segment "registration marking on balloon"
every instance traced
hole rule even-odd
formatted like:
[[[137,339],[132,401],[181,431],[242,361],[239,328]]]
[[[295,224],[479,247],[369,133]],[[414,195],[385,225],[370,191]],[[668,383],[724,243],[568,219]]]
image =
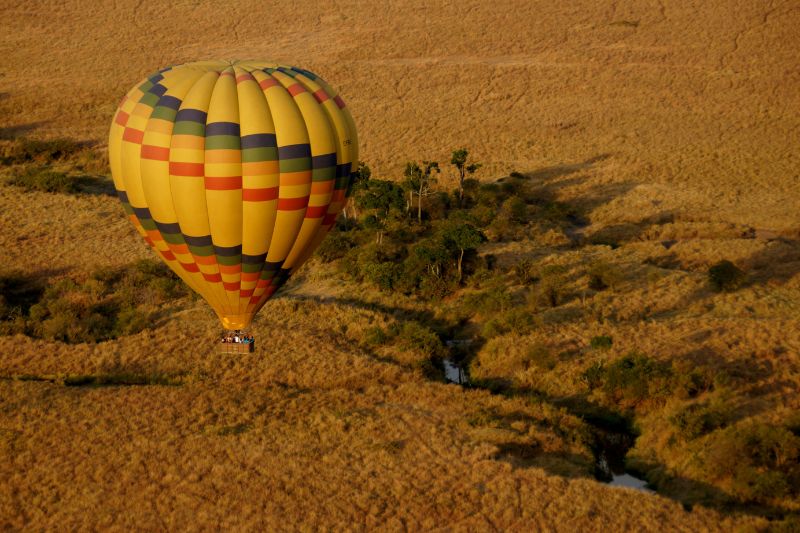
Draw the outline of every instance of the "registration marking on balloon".
[[[121,101],[110,126],[109,157],[114,183],[126,214],[145,240],[168,266],[212,306],[226,329],[244,329],[263,305],[312,254],[345,206],[358,146],[354,122],[341,97],[317,75],[300,68],[259,61],[203,61],[165,68],[136,85]]]

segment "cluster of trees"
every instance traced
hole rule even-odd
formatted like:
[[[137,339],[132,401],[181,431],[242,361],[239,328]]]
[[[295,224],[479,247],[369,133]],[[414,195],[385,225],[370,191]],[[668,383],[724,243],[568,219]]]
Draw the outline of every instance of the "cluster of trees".
[[[402,180],[394,181],[374,178],[369,167],[360,161],[351,186],[351,199],[343,220],[321,246],[317,254],[326,262],[341,259],[341,269],[356,279],[371,282],[384,291],[396,290],[425,297],[441,297],[458,287],[475,268],[477,262],[475,250],[487,238],[483,230],[493,218],[483,216],[474,208],[490,206],[496,199],[494,194],[480,194],[482,186],[470,177],[481,165],[469,160],[469,151],[462,148],[453,152],[451,163],[458,179],[458,188],[449,192],[438,186],[437,176],[443,171],[437,161],[410,161],[405,166]]]

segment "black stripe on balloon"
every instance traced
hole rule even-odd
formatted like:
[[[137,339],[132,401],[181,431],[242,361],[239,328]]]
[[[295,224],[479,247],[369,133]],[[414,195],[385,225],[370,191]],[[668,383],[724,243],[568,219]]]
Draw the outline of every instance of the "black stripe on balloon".
[[[155,221],[156,226],[162,234],[180,234],[181,232],[180,227],[178,223],[164,223]]]
[[[290,145],[278,147],[278,155],[279,159],[292,159],[306,157],[311,157],[310,144],[296,144],[294,145]]]
[[[344,177],[348,177],[351,173],[352,163],[345,163],[337,165],[336,172],[336,177],[339,178]]]
[[[283,261],[278,261],[280,262],[265,262],[262,271],[269,272],[276,272],[281,269],[280,268],[283,263]]]
[[[241,136],[241,148],[244,149],[253,148],[276,147],[276,135],[269,133],[262,133],[256,134]]]
[[[263,253],[258,255],[248,255],[246,254],[242,255],[242,264],[261,264],[265,262],[267,254]]]
[[[232,122],[214,122],[206,125],[205,133],[206,137],[217,135],[221,135],[240,136],[240,125]]]
[[[132,205],[132,208],[138,219],[150,219],[153,217],[152,216],[148,208],[143,208],[133,207]]]
[[[176,111],[180,108],[181,100],[171,95],[163,95],[159,100],[157,106],[168,108]]]
[[[150,88],[148,92],[149,92],[158,96],[162,96],[167,90],[167,88],[162,85],[158,84],[157,84]]]
[[[210,235],[200,236],[190,236],[184,234],[183,236],[185,241],[188,245],[200,247],[203,246],[212,246],[212,240]]]
[[[229,247],[214,245],[213,247],[216,255],[220,256],[229,257],[240,255],[242,250],[242,245],[238,245]]]
[[[314,156],[312,158],[312,169],[327,168],[332,167],[336,165],[336,153],[330,153]]]
[[[116,190],[117,194],[120,200],[124,203],[129,203],[128,197],[126,191],[122,190]]]
[[[182,121],[186,121],[197,122],[205,125],[207,113],[196,109],[185,108],[178,111],[175,121],[177,122]]]

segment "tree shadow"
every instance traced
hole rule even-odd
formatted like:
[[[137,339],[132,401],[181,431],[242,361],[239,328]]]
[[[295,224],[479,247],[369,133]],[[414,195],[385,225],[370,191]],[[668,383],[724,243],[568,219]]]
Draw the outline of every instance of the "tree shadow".
[[[762,250],[755,253],[742,262],[742,267],[750,273],[747,285],[785,284],[800,273],[800,241],[783,237],[775,239],[770,239]]]
[[[48,123],[43,121],[37,121],[39,122],[34,122],[12,126],[0,127],[0,140],[14,140],[23,136]],[[7,97],[7,93],[1,93],[5,95],[2,99]]]
[[[91,195],[117,197],[117,192],[113,180],[105,176],[97,175],[85,175],[72,178],[77,181],[81,193]]]

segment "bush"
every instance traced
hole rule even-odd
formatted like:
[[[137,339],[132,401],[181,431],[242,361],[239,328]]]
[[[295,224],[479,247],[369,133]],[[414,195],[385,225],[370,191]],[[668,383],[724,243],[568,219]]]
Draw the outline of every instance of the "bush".
[[[685,440],[692,440],[709,433],[726,425],[728,418],[728,412],[720,405],[712,405],[692,404],[671,417],[669,420],[676,429],[679,435]]]
[[[584,372],[583,379],[591,389],[600,389],[606,402],[624,408],[636,408],[650,402],[661,401],[669,395],[672,386],[673,378],[671,367],[641,354],[633,352],[605,367],[598,363]]]
[[[338,231],[334,228],[326,237],[317,249],[315,254],[325,263],[329,263],[345,256],[347,252],[356,246],[357,244],[351,234]]]
[[[530,284],[538,279],[535,272],[535,263],[529,259],[522,259],[514,265],[513,271],[516,279],[519,284],[526,285]]]
[[[593,337],[590,341],[590,345],[592,349],[599,350],[607,350],[612,347],[613,341],[610,336],[604,336],[602,335]]]
[[[81,283],[68,279],[63,279],[49,286],[41,295],[37,302],[30,306],[26,319],[26,330],[35,336],[70,343],[95,342],[135,333],[147,328],[155,318],[158,308],[168,301],[187,295],[188,291],[177,277],[165,266],[158,262],[150,260],[141,260],[126,267],[114,269],[106,268],[96,271],[86,280]]]
[[[745,280],[745,273],[728,260],[722,260],[709,268],[708,273],[708,279],[711,286],[716,292],[729,291],[733,291],[741,287]]]
[[[41,168],[28,168],[23,171],[12,175],[7,181],[8,184],[25,188],[28,191],[56,192],[57,193],[75,193],[80,191],[76,178],[72,178],[63,173]]]
[[[502,313],[496,314],[483,325],[482,334],[484,337],[489,338],[509,333],[514,333],[518,335],[523,335],[528,333],[535,327],[536,323],[535,315],[528,309],[524,307],[517,307]]]
[[[364,342],[369,346],[379,346],[385,344],[389,340],[389,336],[385,330],[379,326],[374,326],[366,330],[364,334]]]
[[[741,501],[765,503],[797,493],[800,486],[800,439],[785,428],[764,423],[751,422],[729,427],[719,433],[715,433],[713,441],[704,446],[704,466],[708,475],[727,486],[732,494]]]
[[[404,348],[420,352],[429,358],[443,358],[447,353],[446,349],[439,337],[433,330],[416,322],[403,322],[396,330],[396,336],[400,339],[400,343]]]
[[[566,283],[564,275],[565,270],[564,267],[557,265],[550,265],[541,270],[540,276],[540,280],[534,294],[534,299],[537,305],[553,307],[558,307],[563,302]]]
[[[555,368],[559,360],[550,352],[546,346],[536,343],[529,347],[526,354],[529,362],[536,367],[545,370],[551,370]]]
[[[86,150],[85,144],[67,139],[37,140],[31,139],[18,139],[13,142],[4,146],[0,155],[0,162],[5,165],[22,164],[32,162],[49,163],[53,161],[64,160]]]
[[[587,273],[589,277],[588,288],[597,291],[601,291],[610,288],[615,288],[623,279],[622,273],[615,267],[606,263],[599,262],[594,264],[589,268]]]

